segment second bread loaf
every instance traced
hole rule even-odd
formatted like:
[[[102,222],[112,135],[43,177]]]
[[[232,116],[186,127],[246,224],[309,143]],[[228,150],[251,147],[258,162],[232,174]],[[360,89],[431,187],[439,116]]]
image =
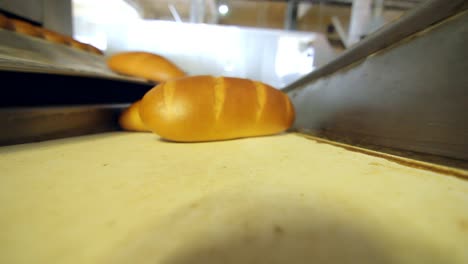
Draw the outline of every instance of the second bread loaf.
[[[10,25],[15,32],[35,37],[41,37],[41,31],[39,27],[35,26],[28,22],[23,21],[18,19],[10,19]]]
[[[172,62],[165,58],[159,55],[147,52],[121,52],[113,55],[108,58],[107,63],[108,67],[115,72],[125,75],[144,78],[156,82],[163,82],[175,78],[181,77],[186,75],[181,69]]]
[[[139,110],[140,100],[138,100],[130,105],[129,107],[123,110],[119,117],[118,121],[120,126],[123,130],[139,132],[150,132],[150,131],[143,123],[140,117]]]
[[[42,37],[46,40],[54,43],[63,44],[68,44],[69,42],[70,37],[67,37],[57,32],[47,29],[43,28],[41,34],[42,32]]]

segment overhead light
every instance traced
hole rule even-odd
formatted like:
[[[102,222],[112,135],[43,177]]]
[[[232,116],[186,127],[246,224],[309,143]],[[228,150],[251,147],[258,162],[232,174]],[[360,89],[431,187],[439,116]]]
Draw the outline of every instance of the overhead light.
[[[229,7],[225,4],[221,4],[218,8],[219,13],[222,15],[226,15],[229,11]]]

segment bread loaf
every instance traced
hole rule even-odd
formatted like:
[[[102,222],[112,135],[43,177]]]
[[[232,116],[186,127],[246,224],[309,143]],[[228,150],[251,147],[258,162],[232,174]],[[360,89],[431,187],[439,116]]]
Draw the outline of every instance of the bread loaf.
[[[69,44],[70,38],[54,31],[48,29],[42,28],[41,32],[42,34],[42,38],[43,38],[48,41],[55,43],[62,44]]]
[[[72,38],[70,38],[69,41],[69,45],[74,48],[80,50],[87,52],[88,52],[88,49],[87,44],[81,42]]]
[[[127,108],[120,114],[119,119],[119,124],[122,129],[130,131],[143,132],[149,132],[150,130],[146,128],[141,119],[139,113],[139,109],[140,101],[136,101]]]
[[[33,25],[27,22],[16,19],[10,19],[10,25],[12,30],[19,33],[35,37],[41,37],[42,35],[40,28]]]
[[[180,77],[185,76],[185,73],[177,66],[172,62],[165,58],[156,54],[145,52],[120,52],[122,53],[117,53],[109,57],[107,61],[108,67],[115,72],[121,74],[135,77],[139,77],[156,82],[161,82]]]
[[[99,55],[103,55],[103,52],[99,49],[95,47],[94,46],[89,44],[85,44],[86,46],[86,50],[92,53]]]
[[[274,88],[263,83],[245,79],[225,77],[199,76],[192,76],[169,81],[159,84],[144,95],[139,108],[140,116],[145,126],[155,133],[168,140],[184,142],[210,141],[259,136],[276,134],[284,131],[292,125],[295,117],[294,107],[286,94]]]

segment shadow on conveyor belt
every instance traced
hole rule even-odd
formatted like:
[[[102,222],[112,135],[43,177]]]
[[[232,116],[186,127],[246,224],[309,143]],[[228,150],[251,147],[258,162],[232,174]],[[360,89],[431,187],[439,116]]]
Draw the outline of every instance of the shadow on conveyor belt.
[[[2,96],[0,96],[0,107],[46,106],[63,105],[104,104],[112,104],[131,103],[139,99],[150,89],[155,85],[149,84],[137,83],[100,78],[65,75],[24,72],[0,71],[0,79],[4,81],[2,85]]]
[[[385,219],[386,225],[372,217],[375,209],[356,206],[351,199],[337,200],[333,196],[312,191],[295,195],[286,195],[278,193],[265,193],[270,188],[265,187],[254,188],[247,196],[241,192],[220,193],[216,196],[205,198],[181,208],[154,226],[142,230],[120,249],[110,263],[150,263],[173,264],[219,264],[238,263],[273,264],[278,263],[291,264],[314,263],[373,263],[406,263],[416,260],[420,263],[450,263],[431,242],[402,231],[393,233],[401,227],[388,228],[394,221],[402,218],[396,211],[393,219]]]
[[[155,84],[95,77],[53,74],[7,71],[0,70],[0,78],[3,82],[1,87],[2,91],[0,98],[0,122],[2,126],[0,133],[0,146],[36,142],[54,139],[120,130],[116,120],[122,108],[141,98]]]

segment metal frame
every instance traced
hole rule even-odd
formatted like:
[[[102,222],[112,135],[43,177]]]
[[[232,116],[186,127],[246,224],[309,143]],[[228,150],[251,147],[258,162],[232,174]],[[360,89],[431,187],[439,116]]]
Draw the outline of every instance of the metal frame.
[[[117,121],[118,116],[122,109],[128,106],[128,104],[122,104],[120,105],[89,105],[77,106],[55,107],[42,107],[14,108],[0,109],[0,121],[2,124],[2,129],[0,129],[0,145],[7,145],[18,144],[83,135],[120,130]]]
[[[439,157],[437,163],[448,164],[447,160],[458,161],[456,166],[468,168],[468,77],[466,73],[468,66],[468,20],[467,1],[431,1],[400,21],[362,42],[336,60],[291,85],[285,89],[293,100],[297,113],[295,128],[302,132],[350,144],[411,157],[419,156],[423,160],[429,157]]]

